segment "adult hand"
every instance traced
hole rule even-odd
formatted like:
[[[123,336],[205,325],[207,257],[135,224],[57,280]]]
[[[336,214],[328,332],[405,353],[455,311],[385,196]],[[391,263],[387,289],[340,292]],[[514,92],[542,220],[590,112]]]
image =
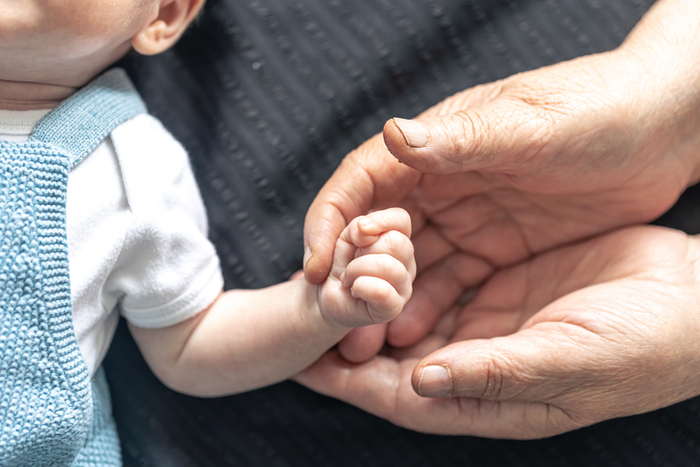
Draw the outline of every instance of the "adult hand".
[[[436,333],[412,349],[400,349],[361,364],[351,364],[332,351],[296,378],[311,389],[343,400],[404,427],[427,432],[513,438],[535,438],[557,434],[611,418],[653,410],[700,394],[700,321],[696,313],[700,297],[700,240],[670,229],[646,226],[617,231],[585,242],[557,249],[496,273],[484,285],[471,302],[456,314],[447,314]]]
[[[685,188],[699,179],[698,160],[700,151],[700,3],[695,0],[660,0],[620,48],[608,53],[590,56],[518,75],[457,94],[412,121],[395,119],[387,123],[383,135],[391,154],[377,136],[347,156],[311,206],[305,224],[305,272],[308,281],[319,284],[327,275],[336,237],[349,220],[372,209],[400,204],[412,214],[418,275],[412,300],[389,328],[388,342],[397,346],[409,345],[424,336],[440,317],[470,287],[484,279],[494,268],[509,265],[551,248],[626,225],[647,222],[667,210]]]

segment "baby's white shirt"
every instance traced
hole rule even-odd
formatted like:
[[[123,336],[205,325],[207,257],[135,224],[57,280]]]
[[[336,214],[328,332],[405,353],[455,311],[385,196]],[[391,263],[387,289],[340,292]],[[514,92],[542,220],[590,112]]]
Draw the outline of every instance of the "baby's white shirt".
[[[69,174],[66,221],[74,328],[79,346],[92,376],[102,361],[116,329],[119,313],[136,326],[154,328],[170,326],[192,317],[212,303],[223,289],[223,281],[215,249],[208,239],[206,213],[185,151],[155,117],[143,114],[123,123]],[[0,111],[0,140],[27,141],[36,123],[49,111]]]

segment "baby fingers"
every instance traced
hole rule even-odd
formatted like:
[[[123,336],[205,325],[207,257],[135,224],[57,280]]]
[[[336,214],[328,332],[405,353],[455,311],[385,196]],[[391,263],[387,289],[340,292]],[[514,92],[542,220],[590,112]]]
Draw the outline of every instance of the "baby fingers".
[[[386,254],[374,254],[357,258],[349,264],[341,279],[344,286],[350,288],[353,297],[367,302],[370,315],[376,310],[376,315],[371,318],[373,323],[385,322],[391,320],[399,313],[410,296],[412,288],[411,284],[412,278],[404,265],[398,259]]]
[[[354,282],[351,288],[351,293],[353,297],[364,302],[366,306],[367,322],[363,322],[365,317],[358,317],[357,325],[361,326],[388,322],[395,318],[401,311],[406,301],[389,282],[381,278],[369,276],[360,276]],[[366,309],[363,307],[357,307],[358,311]]]
[[[394,230],[382,233],[376,242],[366,247],[357,249],[355,253],[355,259],[369,255],[388,255],[398,260],[408,272],[411,281],[415,278],[416,272],[416,265],[413,245],[410,239],[404,234]]]
[[[341,239],[351,243],[360,248],[368,246],[375,242],[382,233],[395,230],[410,238],[411,232],[411,221],[410,217],[406,211],[400,208],[392,208],[384,210],[378,211],[357,218],[352,221],[341,235]]]
[[[409,297],[411,292],[411,276],[404,264],[394,257],[386,254],[375,254],[362,256],[353,260],[347,267],[341,280],[345,287],[351,288],[356,280],[362,276],[369,276],[379,278],[385,280],[403,296]]]

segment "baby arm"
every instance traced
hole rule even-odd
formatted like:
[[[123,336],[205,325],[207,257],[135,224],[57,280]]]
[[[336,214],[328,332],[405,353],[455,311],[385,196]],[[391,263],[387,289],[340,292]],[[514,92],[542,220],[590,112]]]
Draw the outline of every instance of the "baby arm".
[[[178,391],[199,396],[215,396],[236,393],[272,384],[291,377],[313,362],[355,327],[387,322],[398,315],[411,294],[411,284],[416,272],[410,236],[410,218],[402,209],[390,209],[354,219],[342,233],[337,242],[332,270],[326,282],[317,286],[302,280],[294,280],[259,290],[234,290],[223,293],[205,310],[186,321],[166,328],[148,329],[130,325],[130,329],[146,360],[159,378],[167,385]]]

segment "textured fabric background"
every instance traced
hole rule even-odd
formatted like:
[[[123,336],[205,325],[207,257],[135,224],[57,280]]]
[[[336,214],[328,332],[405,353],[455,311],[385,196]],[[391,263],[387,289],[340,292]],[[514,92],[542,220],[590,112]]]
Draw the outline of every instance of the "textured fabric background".
[[[393,116],[410,117],[457,91],[519,72],[617,46],[654,1],[650,0],[209,0],[204,14],[173,51],[151,58],[130,57],[125,63],[151,111],[188,147],[209,213],[212,237],[222,258],[227,287],[256,288],[282,280],[301,267],[303,218],[312,198],[345,154],[376,132]],[[694,399],[654,413],[608,422],[546,440],[522,442],[425,435],[401,429],[343,403],[318,395],[290,382],[232,397],[204,400],[179,395],[163,387],[149,371],[122,324],[106,362],[127,466],[678,466],[700,466],[700,403]],[[691,190],[660,223],[700,233],[699,194]]]

